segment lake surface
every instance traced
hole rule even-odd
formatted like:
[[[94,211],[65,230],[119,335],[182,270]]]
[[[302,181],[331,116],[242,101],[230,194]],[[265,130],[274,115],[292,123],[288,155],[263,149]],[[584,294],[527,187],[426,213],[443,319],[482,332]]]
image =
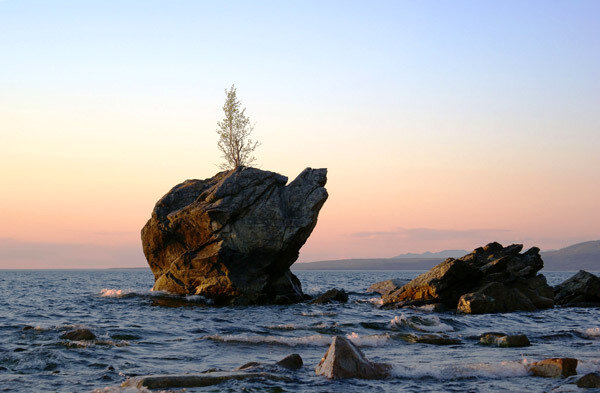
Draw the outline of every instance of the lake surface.
[[[0,392],[89,392],[95,389],[118,385],[131,375],[198,373],[213,368],[230,370],[250,361],[273,363],[292,353],[301,354],[305,365],[300,371],[286,371],[289,382],[260,380],[232,381],[211,387],[187,389],[186,392],[352,392],[356,391],[407,392],[437,392],[540,391],[577,389],[563,380],[536,378],[527,374],[526,363],[549,357],[574,357],[579,359],[578,374],[600,370],[600,308],[557,308],[543,311],[474,316],[432,312],[426,308],[385,310],[376,307],[377,298],[364,292],[371,283],[391,278],[413,278],[420,272],[352,271],[297,271],[305,292],[314,295],[336,286],[350,292],[348,304],[236,307],[205,307],[197,297],[178,299],[149,291],[153,284],[153,277],[149,269],[135,270],[39,271],[0,271]],[[324,354],[333,335],[348,336],[359,346],[370,360],[393,364],[393,377],[382,381],[345,380],[332,382],[314,374],[314,368]],[[495,348],[478,345],[478,335],[491,331],[527,334],[533,345],[525,348]],[[443,333],[461,340],[460,344],[445,346],[406,342],[407,334]],[[92,343],[74,343],[61,339],[60,335],[72,327],[89,327],[99,339]],[[574,273],[550,272],[545,274],[551,286],[561,282]]]

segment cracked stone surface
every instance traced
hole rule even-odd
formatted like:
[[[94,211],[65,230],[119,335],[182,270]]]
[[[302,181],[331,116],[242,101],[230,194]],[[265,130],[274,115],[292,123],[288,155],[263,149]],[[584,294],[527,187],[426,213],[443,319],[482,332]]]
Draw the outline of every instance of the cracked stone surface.
[[[220,304],[293,303],[304,299],[300,282],[288,268],[296,261],[300,249],[309,237],[317,222],[318,214],[328,196],[325,187],[327,170],[307,168],[287,186],[287,178],[276,173],[252,168],[242,167],[235,170],[222,172],[211,178],[203,180],[189,180],[177,185],[157,202],[150,218],[141,232],[144,253],[155,278],[154,290],[161,290],[173,293],[202,295]]]

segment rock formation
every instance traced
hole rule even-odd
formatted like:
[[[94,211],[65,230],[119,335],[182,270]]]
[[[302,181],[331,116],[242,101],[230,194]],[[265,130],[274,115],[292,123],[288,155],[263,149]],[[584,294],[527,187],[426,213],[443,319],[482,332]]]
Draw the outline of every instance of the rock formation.
[[[554,300],[556,305],[571,306],[600,305],[600,278],[592,274],[582,270],[581,269],[578,273],[555,287],[555,295]]]
[[[501,347],[523,347],[530,346],[531,344],[527,336],[523,334],[513,335],[509,335],[502,333],[497,333],[491,332],[489,333],[485,333],[480,336],[480,344],[485,345]]]
[[[370,286],[367,290],[367,292],[374,293],[378,293],[384,296],[400,288],[409,282],[408,280],[397,278],[394,279],[386,280],[375,283]]]
[[[289,303],[303,300],[301,284],[289,268],[297,259],[299,250],[306,241],[316,224],[319,211],[328,197],[325,187],[327,169],[305,169],[296,179],[286,186],[287,178],[276,173],[252,168],[241,167],[235,170],[222,172],[207,180],[188,180],[174,187],[156,203],[151,217],[141,232],[144,253],[155,278],[154,290],[161,290],[173,293],[201,295],[219,304]]]
[[[330,379],[360,378],[361,379],[381,379],[389,376],[390,366],[386,364],[375,363],[368,360],[359,348],[346,338],[341,336],[335,336],[328,350],[315,369],[316,375],[322,375]]]
[[[567,377],[578,374],[576,371],[578,360],[573,358],[550,358],[537,362],[533,363],[528,367],[530,372],[535,376],[554,378]]]
[[[342,289],[333,288],[327,291],[319,296],[310,303],[315,304],[328,304],[334,302],[338,302],[343,303],[347,302],[349,298],[347,293]]]
[[[442,304],[449,308],[454,308],[461,312],[475,314],[553,308],[553,289],[547,285],[545,277],[536,273],[543,267],[543,262],[539,254],[539,249],[535,247],[521,254],[522,245],[516,244],[506,247],[498,243],[491,243],[483,247],[477,248],[471,253],[459,259],[450,258],[396,290],[382,297],[384,307],[398,307],[431,304]]]

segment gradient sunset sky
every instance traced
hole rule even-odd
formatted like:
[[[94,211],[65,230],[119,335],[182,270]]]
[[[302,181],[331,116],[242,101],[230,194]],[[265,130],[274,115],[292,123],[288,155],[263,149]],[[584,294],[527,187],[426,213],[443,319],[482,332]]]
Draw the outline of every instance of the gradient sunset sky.
[[[301,252],[300,261],[368,257],[390,257],[401,253],[474,248],[494,240],[552,249],[583,241],[600,239],[600,2],[596,1],[165,1],[56,1],[0,0],[0,268],[39,268],[145,266],[139,234],[156,201],[174,185],[186,179],[212,177],[221,162],[215,130],[227,88],[234,83],[251,119],[256,122],[254,137],[262,143],[256,153],[259,168],[280,172],[292,179],[306,167],[327,167],[329,199],[322,210],[315,231]]]

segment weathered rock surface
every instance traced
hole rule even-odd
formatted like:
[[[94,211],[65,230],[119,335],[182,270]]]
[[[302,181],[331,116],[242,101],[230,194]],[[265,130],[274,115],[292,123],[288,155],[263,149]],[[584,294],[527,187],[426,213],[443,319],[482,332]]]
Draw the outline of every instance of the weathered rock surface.
[[[398,278],[382,281],[372,284],[367,290],[367,292],[374,293],[372,292],[378,293],[384,296],[392,292],[397,290],[409,282],[409,280],[402,279]]]
[[[75,329],[67,332],[61,335],[60,338],[75,341],[85,341],[92,340],[96,339],[96,335],[90,330],[86,328],[78,328],[80,329]]]
[[[155,277],[154,289],[180,294],[202,295],[220,304],[288,303],[304,300],[301,284],[289,268],[297,259],[299,250],[306,241],[316,224],[319,211],[328,197],[325,187],[327,169],[305,169],[296,179],[286,186],[287,178],[274,172],[243,167],[235,170],[222,172],[207,180],[188,180],[176,186],[157,202],[150,218],[141,232],[144,253]]]
[[[257,379],[258,378],[279,381],[290,381],[289,377],[263,372],[208,372],[210,373],[183,375],[153,375],[133,378],[128,384],[139,388],[156,389],[181,388],[209,386],[215,385],[226,381],[235,380]]]
[[[509,335],[502,333],[485,333],[480,336],[480,344],[501,347],[523,347],[530,346],[531,344],[527,336],[522,334],[514,335]]]
[[[543,262],[539,254],[539,249],[535,247],[521,254],[522,245],[516,244],[505,247],[498,243],[491,243],[483,247],[477,248],[471,253],[459,259],[450,258],[396,290],[383,296],[383,307],[399,307],[440,303],[449,308],[456,309],[461,312],[477,314],[541,309],[553,307],[553,289],[547,285],[545,277],[536,273],[543,267]]]
[[[574,375],[576,375],[577,359],[571,358],[549,358],[538,362],[532,363],[529,367],[529,371],[536,376],[553,378],[568,377]]]
[[[326,304],[334,302],[341,302],[343,303],[348,301],[348,294],[342,289],[338,289],[334,288],[327,291],[312,301],[313,304]]]
[[[554,300],[556,305],[570,306],[593,305],[600,304],[600,278],[586,271],[580,270],[579,272],[554,288],[555,290],[555,295]]]
[[[303,367],[303,361],[300,355],[298,354],[292,354],[287,356],[275,364],[278,366],[291,370],[297,370]]]
[[[579,379],[576,383],[577,386],[581,388],[600,388],[600,374],[598,373],[588,373]]]
[[[315,369],[316,375],[322,375],[330,379],[360,378],[361,379],[381,379],[389,376],[390,366],[386,364],[375,363],[368,360],[359,348],[346,338],[341,336],[335,336],[328,350]]]

